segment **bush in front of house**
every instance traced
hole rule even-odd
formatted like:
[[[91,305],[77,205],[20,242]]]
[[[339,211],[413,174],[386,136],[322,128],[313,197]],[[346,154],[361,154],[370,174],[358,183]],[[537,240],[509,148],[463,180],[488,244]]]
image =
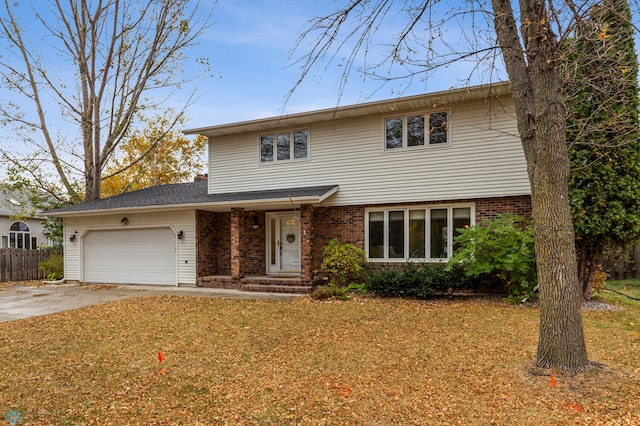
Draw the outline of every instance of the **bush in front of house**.
[[[367,261],[366,257],[366,253],[363,249],[348,243],[341,243],[336,239],[331,239],[328,243],[323,252],[323,258],[321,266],[322,271],[325,276],[329,286],[338,289],[342,289],[347,288],[350,284],[361,282],[361,273]]]
[[[459,247],[449,262],[449,268],[462,268],[467,277],[481,280],[485,282],[496,282],[506,290],[510,301],[517,302],[532,297],[537,283],[533,231],[530,225],[525,226],[523,218],[509,214],[498,215],[496,220],[483,222],[466,229],[459,229],[460,234],[453,240]]]
[[[62,255],[54,253],[50,255],[48,259],[44,261],[38,262],[38,267],[43,270],[45,278],[48,280],[58,280],[64,278],[64,259]]]
[[[368,292],[384,297],[402,297],[425,298],[440,294],[449,294],[457,290],[471,287],[472,281],[467,277],[462,269],[457,267],[448,268],[438,263],[420,263],[410,262],[401,266],[389,267],[382,267],[370,266],[365,276],[365,285]]]

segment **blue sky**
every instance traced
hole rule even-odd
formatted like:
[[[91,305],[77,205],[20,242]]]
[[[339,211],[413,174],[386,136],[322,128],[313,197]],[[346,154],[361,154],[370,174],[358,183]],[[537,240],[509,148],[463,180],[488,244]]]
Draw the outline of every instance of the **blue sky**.
[[[469,69],[458,67],[454,73],[451,69],[444,69],[425,81],[419,81],[390,84],[381,90],[377,90],[379,83],[372,81],[365,81],[358,75],[353,75],[340,99],[338,82],[343,69],[335,63],[327,68],[319,67],[297,89],[285,105],[286,96],[299,77],[300,71],[290,58],[291,50],[301,31],[313,17],[328,15],[335,10],[336,2],[329,0],[221,0],[215,8],[213,16],[213,25],[207,30],[194,54],[207,57],[210,61],[212,74],[198,83],[199,100],[186,112],[189,119],[186,128],[194,128],[325,108],[335,107],[338,102],[342,105],[391,98],[398,95],[398,91],[402,89],[402,96],[442,90],[466,84],[462,79],[467,77]]]
[[[285,104],[288,94],[300,76],[300,69],[293,61],[305,52],[304,45],[291,56],[293,47],[304,29],[308,28],[310,19],[328,15],[347,0],[219,0],[216,4],[209,0],[201,0],[201,6],[213,9],[211,25],[200,38],[197,46],[187,53],[193,62],[197,58],[207,58],[211,68],[209,73],[176,93],[165,104],[167,109],[180,110],[193,90],[197,92],[197,99],[186,112],[187,121],[183,127],[188,129],[334,107],[465,86],[474,63],[462,63],[440,70],[425,80],[420,78],[395,82],[380,89],[380,83],[353,73],[343,91],[340,90],[340,81],[344,68],[339,61],[314,68]],[[55,49],[47,47],[43,29],[34,24],[23,34],[44,49],[36,54],[43,54],[52,71],[53,77],[65,85],[76,70],[65,56],[56,55]],[[80,153],[80,136],[78,127],[52,118],[49,122],[50,129],[62,143],[68,142],[71,150]],[[11,152],[27,155],[30,151],[10,127],[0,127],[0,143]],[[17,2],[12,11],[26,23],[33,21],[32,6],[46,3]],[[396,34],[404,22],[402,18],[392,16],[377,32],[386,36]],[[19,100],[0,85],[0,97],[3,102],[10,100],[21,102],[26,113],[34,117],[35,109],[24,99]],[[460,22],[453,21],[444,38],[453,45],[461,40]],[[60,110],[56,99],[43,99],[50,118]],[[461,0],[444,0],[438,5],[457,6],[469,4]],[[186,64],[183,70],[188,77],[196,62]],[[383,46],[373,45],[370,53],[388,51]],[[0,58],[10,62],[10,54],[0,51]],[[42,143],[41,135],[33,134],[37,143]],[[4,178],[4,166],[0,170],[0,180]],[[156,96],[167,93],[161,90]]]
[[[216,3],[210,0],[201,0],[200,6],[205,10],[212,9],[211,25],[198,40],[198,45],[187,53],[191,60],[206,58],[211,68],[208,74],[186,86],[167,102],[167,106],[179,111],[194,87],[198,95],[196,102],[188,109],[186,129],[333,107],[434,91],[464,86],[473,64],[459,64],[437,72],[427,80],[397,81],[380,89],[380,83],[353,73],[343,92],[338,86],[344,68],[338,62],[315,68],[297,89],[285,105],[287,95],[300,76],[300,67],[293,62],[305,52],[304,46],[291,56],[293,47],[302,31],[308,27],[310,19],[331,14],[338,7],[349,2],[342,0],[220,0]],[[43,52],[57,77],[62,81],[76,71],[66,57],[56,57],[54,48]],[[387,20],[377,32],[386,36],[397,34],[404,21],[401,16]],[[14,13],[26,23],[32,20],[32,3],[20,2],[14,5]],[[454,45],[460,37],[460,22],[454,21],[445,37]],[[35,24],[24,36],[35,40],[39,43],[46,31]],[[446,7],[465,5],[463,0],[448,0]],[[0,97],[6,100],[14,97],[0,86]],[[183,70],[188,77],[195,64],[188,62]],[[376,50],[387,52],[387,48],[373,45],[370,50],[375,54]],[[58,109],[54,101],[49,107]],[[26,104],[29,112],[33,105]],[[446,10],[445,6],[436,10]]]

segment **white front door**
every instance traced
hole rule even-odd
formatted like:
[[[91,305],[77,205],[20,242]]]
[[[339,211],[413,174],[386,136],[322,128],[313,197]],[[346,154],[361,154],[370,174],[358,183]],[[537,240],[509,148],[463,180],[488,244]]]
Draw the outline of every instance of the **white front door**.
[[[300,215],[297,213],[278,213],[268,215],[267,228],[267,241],[268,273],[272,274],[285,273],[300,273]]]

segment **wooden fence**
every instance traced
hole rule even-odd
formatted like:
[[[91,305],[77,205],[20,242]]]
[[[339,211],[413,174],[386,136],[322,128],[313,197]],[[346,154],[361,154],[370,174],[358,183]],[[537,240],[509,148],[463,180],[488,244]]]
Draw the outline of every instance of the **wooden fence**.
[[[57,248],[37,249],[32,250],[24,249],[7,248],[5,249],[0,249],[0,282],[13,281],[20,281],[44,279],[44,272],[38,267],[38,263],[47,259],[53,254],[62,254],[61,249]]]
[[[624,260],[619,262],[607,271],[610,279],[625,279],[640,278],[640,245],[636,245],[629,250],[628,254]]]

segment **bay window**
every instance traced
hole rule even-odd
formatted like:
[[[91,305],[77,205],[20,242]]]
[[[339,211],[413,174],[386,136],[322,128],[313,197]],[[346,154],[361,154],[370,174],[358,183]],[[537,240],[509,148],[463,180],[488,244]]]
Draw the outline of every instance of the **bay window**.
[[[366,223],[365,241],[368,258],[372,260],[395,261],[402,259],[433,260],[445,261],[450,258],[455,247],[453,240],[459,233],[459,229],[471,226],[474,222],[474,207],[470,205],[452,205],[448,206],[417,206],[383,209],[367,209],[365,219]]]

